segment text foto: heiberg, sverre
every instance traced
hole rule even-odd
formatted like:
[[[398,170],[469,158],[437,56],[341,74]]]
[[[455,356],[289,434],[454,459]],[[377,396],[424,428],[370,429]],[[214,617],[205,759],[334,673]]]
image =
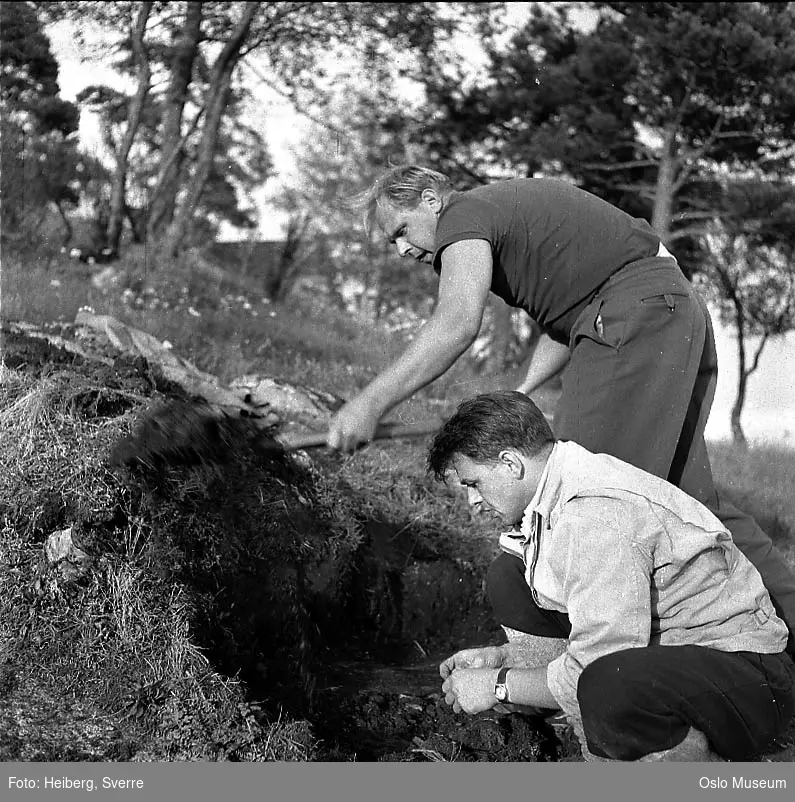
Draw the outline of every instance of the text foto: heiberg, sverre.
[[[46,777],[42,779],[10,777],[8,783],[8,788],[21,789],[83,789],[90,792],[95,790],[97,786],[94,779],[74,779],[67,777]],[[107,789],[131,789],[140,790],[144,788],[144,781],[140,779],[128,780],[102,777],[100,787]]]

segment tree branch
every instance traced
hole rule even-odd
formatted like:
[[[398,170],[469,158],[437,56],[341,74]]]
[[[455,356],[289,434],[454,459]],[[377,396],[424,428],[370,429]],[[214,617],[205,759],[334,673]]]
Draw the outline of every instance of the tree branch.
[[[613,172],[640,167],[650,167],[657,166],[659,162],[655,159],[641,159],[637,160],[613,164],[594,163],[590,162],[581,164],[579,169],[585,169],[602,172]]]
[[[297,100],[293,94],[278,86],[276,82],[264,76],[260,70],[249,63],[241,62],[242,66],[244,66],[248,69],[264,84],[291,103],[297,112],[312,122],[319,125],[336,134],[342,136],[348,136],[348,132],[339,129],[320,117],[305,109],[301,103]]]
[[[756,371],[759,366],[761,355],[770,336],[769,331],[765,330],[763,333],[762,338],[755,352],[753,361],[750,367],[746,372],[746,376],[751,376]]]
[[[693,226],[689,226],[679,229],[672,230],[669,236],[672,243],[691,236],[699,236],[705,234],[707,230],[705,225],[695,225]]]
[[[673,218],[672,222],[682,222],[692,220],[697,220],[706,219],[706,220],[722,218],[727,216],[728,212],[721,212],[714,210],[707,210],[705,211],[685,211],[677,213]]]

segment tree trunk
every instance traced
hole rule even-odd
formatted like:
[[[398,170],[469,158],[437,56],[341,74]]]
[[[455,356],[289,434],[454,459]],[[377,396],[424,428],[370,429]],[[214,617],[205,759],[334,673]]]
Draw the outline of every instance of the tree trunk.
[[[62,247],[66,247],[71,242],[73,235],[73,228],[66,214],[60,201],[52,201],[65,227],[65,233],[62,239]]]
[[[110,212],[107,229],[107,245],[114,253],[118,252],[125,214],[126,200],[126,186],[129,155],[137,133],[145,100],[149,90],[151,76],[149,63],[143,41],[144,34],[149,16],[154,2],[141,2],[131,34],[132,43],[137,67],[137,89],[128,109],[127,126],[123,138],[116,152],[116,168],[112,179],[111,190]]]
[[[207,94],[205,120],[199,145],[196,167],[190,179],[183,199],[176,209],[173,220],[166,231],[163,241],[163,249],[167,255],[176,256],[187,234],[211,171],[217,145],[218,133],[229,98],[232,75],[240,57],[240,52],[261,4],[257,2],[244,3],[243,15],[212,68],[211,79]]]
[[[305,243],[305,237],[309,224],[309,214],[300,212],[293,212],[288,220],[284,246],[277,264],[273,266],[265,286],[265,291],[268,298],[273,301],[281,300],[289,289],[296,272],[299,253]]]
[[[163,136],[161,152],[161,162],[150,203],[149,219],[147,223],[147,239],[154,241],[172,219],[179,186],[179,174],[183,158],[182,126],[184,110],[192,77],[194,64],[201,39],[201,25],[203,17],[203,2],[188,2],[184,26],[174,47],[174,55],[171,66],[171,79],[166,100],[163,122]]]
[[[738,358],[738,378],[736,396],[731,412],[730,420],[732,437],[735,444],[744,449],[747,445],[747,440],[744,434],[741,423],[741,416],[745,402],[748,377],[749,373],[746,369],[745,326],[742,309],[735,306],[735,319],[737,328],[738,346],[737,352]]]
[[[738,391],[732,411],[732,430],[734,441],[743,448],[747,447],[747,441],[740,425],[740,417],[745,403],[748,381],[759,366],[763,351],[770,336],[769,332],[765,331],[755,353],[752,365],[746,370],[741,369],[741,378],[738,382]],[[741,362],[745,362],[745,349],[743,341]]]
[[[671,126],[667,132],[661,158],[659,162],[651,225],[664,244],[669,244],[674,201],[677,161],[674,151],[675,145],[675,127]]]

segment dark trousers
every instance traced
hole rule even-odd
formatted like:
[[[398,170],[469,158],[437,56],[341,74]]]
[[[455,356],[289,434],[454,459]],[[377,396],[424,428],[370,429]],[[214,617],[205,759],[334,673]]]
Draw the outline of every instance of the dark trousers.
[[[732,533],[735,543],[758,569],[780,616],[786,621],[791,632],[795,631],[795,575],[757,523],[718,495],[715,489],[704,434],[717,382],[717,356],[709,313],[703,298],[685,278],[674,260],[654,258],[637,262],[616,274],[579,316],[571,333],[571,358],[562,376],[562,390],[553,425],[556,438],[575,441],[595,453],[608,453],[675,484],[710,509]],[[795,637],[790,637],[790,649],[795,653]]]
[[[795,710],[795,664],[787,654],[766,655],[744,652],[730,653],[697,646],[654,646],[619,651],[595,660],[585,668],[578,682],[578,698],[588,749],[597,756],[630,761],[653,752],[669,749],[681,742],[691,726],[705,733],[714,752],[730,760],[746,760],[763,751],[787,726]],[[487,578],[487,592],[498,622],[513,629],[543,637],[568,638],[571,628],[567,615],[537,607],[524,578],[524,565],[519,558],[503,553],[491,565]]]

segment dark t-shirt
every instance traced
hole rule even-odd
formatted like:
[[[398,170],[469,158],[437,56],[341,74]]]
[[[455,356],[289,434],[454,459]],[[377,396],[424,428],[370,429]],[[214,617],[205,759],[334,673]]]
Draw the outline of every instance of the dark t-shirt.
[[[505,180],[452,195],[437,224],[434,269],[440,273],[442,250],[454,242],[470,239],[486,239],[491,245],[493,260],[492,291],[512,306],[522,308],[556,339],[566,342],[576,317],[598,289],[612,274],[633,261],[654,256],[661,243],[646,220],[634,218],[595,196],[565,181],[539,178]]]

